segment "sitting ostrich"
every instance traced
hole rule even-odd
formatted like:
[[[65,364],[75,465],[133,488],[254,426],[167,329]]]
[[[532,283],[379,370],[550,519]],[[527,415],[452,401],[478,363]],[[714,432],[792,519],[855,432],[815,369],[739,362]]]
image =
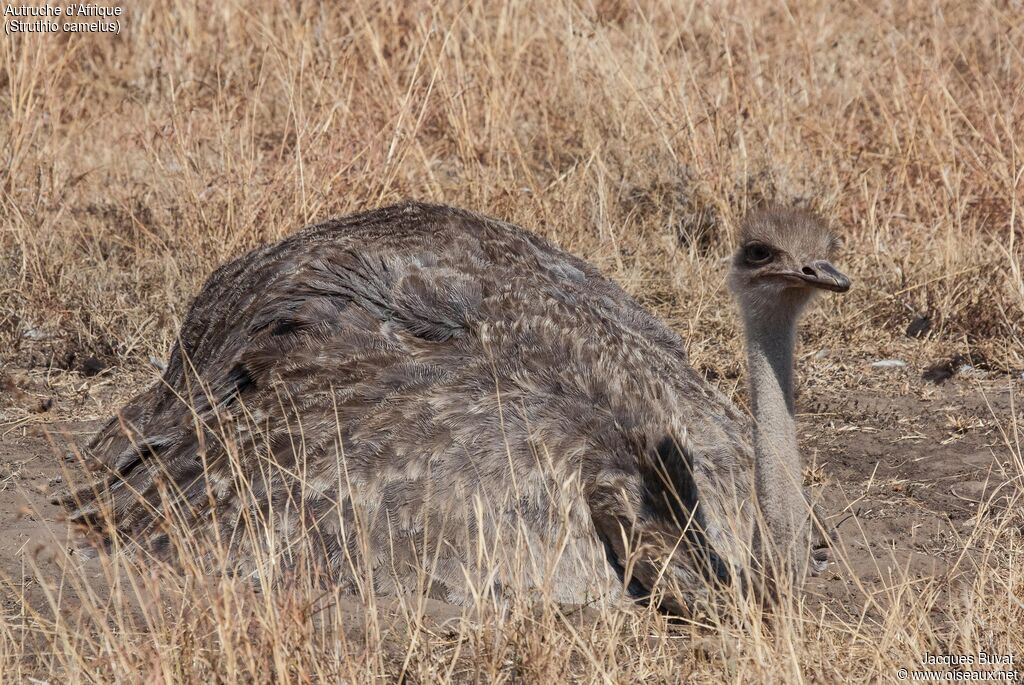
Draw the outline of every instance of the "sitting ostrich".
[[[515,584],[516,558],[547,554],[555,559],[522,582],[561,601],[581,602],[607,591],[647,598],[655,591],[668,611],[685,612],[713,586],[740,582],[759,568],[796,577],[805,571],[815,529],[803,489],[793,405],[793,357],[798,317],[817,290],[847,291],[850,281],[829,263],[836,240],[815,216],[792,208],[756,212],[743,221],[729,279],[745,326],[753,421],[690,367],[680,338],[594,267],[517,226],[451,207],[408,203],[323,222],[229,262],[211,275],[188,312],[161,380],[129,402],[94,438],[85,451],[96,481],[66,499],[72,519],[156,553],[172,548],[173,520],[194,532],[216,533],[233,565],[256,575],[261,545],[276,539],[275,560],[298,564],[292,541],[305,538],[306,559],[335,584],[393,594],[427,588],[432,596],[463,604],[482,591],[501,593]],[[240,532],[258,520],[260,535]],[[481,554],[493,563],[481,571]]]

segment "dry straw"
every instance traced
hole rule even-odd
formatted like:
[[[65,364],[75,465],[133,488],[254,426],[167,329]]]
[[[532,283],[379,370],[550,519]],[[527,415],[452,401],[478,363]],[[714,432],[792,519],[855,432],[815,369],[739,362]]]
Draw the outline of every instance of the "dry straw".
[[[724,391],[735,392],[740,361],[736,320],[726,302],[724,265],[736,216],[766,199],[808,205],[825,213],[846,239],[843,263],[858,285],[846,298],[828,300],[807,321],[803,349],[835,348],[828,361],[802,360],[804,393],[832,392],[866,383],[864,361],[897,356],[919,365],[954,352],[983,355],[991,369],[1006,371],[1024,366],[1021,214],[1024,176],[1024,13],[1017,2],[808,2],[783,4],[597,0],[516,2],[191,3],[173,0],[127,5],[120,36],[5,36],[0,42],[0,339],[4,368],[32,366],[77,370],[90,355],[117,367],[123,394],[168,350],[190,297],[216,264],[311,221],[412,196],[470,207],[531,227],[602,268],[682,333],[696,367],[717,370]],[[178,562],[170,565],[137,554],[63,555],[55,565],[29,555],[22,576],[4,580],[0,621],[0,673],[12,678],[70,682],[456,682],[774,682],[889,681],[898,668],[926,653],[1010,652],[1024,644],[1024,568],[1019,485],[1024,469],[1017,412],[994,416],[1002,435],[991,451],[1013,468],[1006,479],[1011,506],[983,510],[947,574],[921,579],[899,569],[882,584],[863,585],[849,568],[850,543],[837,551],[837,572],[849,576],[850,597],[842,606],[794,593],[769,621],[737,597],[725,610],[678,624],[642,606],[565,607],[537,596],[498,603],[484,593],[463,611],[420,597],[388,598],[357,590],[355,599],[319,582],[314,568],[277,578],[267,557],[259,583],[223,562],[223,540],[198,539],[185,527],[166,524]],[[297,555],[307,540],[253,540],[253,547]],[[109,395],[80,404],[82,418],[99,416],[116,406]],[[925,339],[906,338],[907,323],[923,316],[931,323]],[[856,519],[842,527],[848,541],[864,535]],[[543,567],[543,560],[523,559],[524,573]]]

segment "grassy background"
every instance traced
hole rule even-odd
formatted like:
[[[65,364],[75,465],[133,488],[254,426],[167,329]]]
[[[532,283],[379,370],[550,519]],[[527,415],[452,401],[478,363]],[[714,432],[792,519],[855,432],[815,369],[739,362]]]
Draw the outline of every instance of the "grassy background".
[[[1021,270],[1022,123],[1024,119],[1024,14],[1016,3],[699,3],[592,1],[579,2],[465,3],[357,2],[333,9],[302,3],[229,3],[216,7],[172,1],[127,6],[121,35],[6,37],[2,42],[0,156],[0,347],[24,361],[69,367],[92,353],[113,364],[164,355],[191,296],[215,265],[309,222],[410,197],[470,207],[531,227],[601,266],[681,330],[699,363],[721,363],[720,344],[735,339],[722,285],[732,226],[744,209],[767,200],[802,204],[822,210],[848,240],[844,260],[858,287],[850,296],[829,304],[824,322],[859,352],[944,354],[977,346],[1001,366],[1023,366],[1017,330],[1024,319],[1024,281]],[[931,316],[940,348],[903,351],[906,325],[919,314]]]
[[[840,264],[855,280],[850,295],[826,299],[804,327],[803,350],[832,349],[831,373],[813,373],[812,384],[838,388],[866,381],[866,362],[896,356],[918,369],[956,354],[972,354],[992,369],[1019,373],[1023,365],[1024,11],[1019,2],[678,2],[666,0],[547,0],[510,3],[366,1],[333,4],[257,2],[200,3],[171,1],[126,3],[121,34],[3,36],[0,47],[0,361],[7,368],[87,371],[90,363],[114,368],[129,393],[151,357],[165,356],[191,297],[216,264],[323,218],[413,197],[464,206],[530,227],[601,267],[682,333],[695,365],[733,382],[741,376],[739,335],[723,284],[735,221],[745,210],[769,200],[819,209],[847,240]],[[850,623],[804,624],[795,613],[781,639],[756,631],[701,647],[646,639],[665,627],[659,616],[602,614],[594,631],[611,646],[596,651],[585,632],[552,645],[557,619],[518,612],[502,632],[480,627],[474,653],[489,655],[475,676],[616,680],[673,678],[826,680],[851,673],[881,679],[935,640],[927,609],[916,605],[871,630]],[[149,641],[126,629],[87,645],[64,635],[68,673],[84,674],[103,653],[108,676],[133,673],[142,659],[165,678],[373,678],[402,672],[373,651],[339,652],[329,638],[305,633],[295,598],[280,597],[235,614],[197,611],[178,626],[148,627],[159,636],[153,654],[136,649]],[[410,662],[421,679],[453,677],[451,643],[420,638],[412,619]],[[0,631],[0,662],[18,663],[27,649],[10,628]],[[982,587],[1019,587],[1001,561],[978,577]],[[188,650],[215,634],[226,660],[210,664]],[[923,338],[907,337],[907,324],[925,316],[932,326]],[[1002,528],[978,530],[979,544],[993,550]],[[202,606],[203,592],[178,596],[178,606]],[[1020,543],[1004,554],[1021,559]]]

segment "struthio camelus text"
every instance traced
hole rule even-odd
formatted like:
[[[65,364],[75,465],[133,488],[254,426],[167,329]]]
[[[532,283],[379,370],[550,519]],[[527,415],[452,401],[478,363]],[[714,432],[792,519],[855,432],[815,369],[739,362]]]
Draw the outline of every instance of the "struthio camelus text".
[[[516,226],[451,207],[408,203],[317,224],[229,263],[213,273],[191,306],[162,379],[127,404],[84,450],[96,481],[67,499],[73,518],[158,554],[172,547],[171,519],[196,531],[214,532],[240,571],[256,573],[253,558],[267,555],[284,564],[309,564],[335,583],[393,593],[423,589],[446,600],[466,603],[473,592],[501,593],[523,585],[569,603],[617,590],[644,597],[658,584],[666,608],[683,611],[715,583],[733,583],[767,561],[800,573],[810,547],[809,507],[803,494],[793,408],[792,368],[797,319],[815,290],[846,291],[850,282],[829,263],[835,240],[816,218],[802,211],[777,209],[753,214],[744,221],[728,281],[741,309],[747,337],[753,421],[690,368],[680,338],[593,267]],[[303,538],[301,555],[291,541]]]

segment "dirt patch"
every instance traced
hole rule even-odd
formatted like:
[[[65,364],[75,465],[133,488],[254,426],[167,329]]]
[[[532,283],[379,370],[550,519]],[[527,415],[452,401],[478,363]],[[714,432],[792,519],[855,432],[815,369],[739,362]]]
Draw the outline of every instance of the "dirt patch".
[[[842,601],[857,593],[858,582],[867,589],[902,582],[924,584],[948,574],[968,576],[971,566],[960,558],[966,552],[969,561],[973,550],[965,543],[982,517],[990,517],[1004,510],[1014,489],[1010,481],[1021,476],[1005,431],[1012,425],[1018,388],[1004,380],[964,380],[939,386],[919,382],[897,395],[891,386],[843,393],[818,402],[813,412],[802,417],[806,459],[815,461],[806,471],[821,496],[821,505],[839,532],[838,560],[823,577],[810,580],[808,589],[841,613]]]

